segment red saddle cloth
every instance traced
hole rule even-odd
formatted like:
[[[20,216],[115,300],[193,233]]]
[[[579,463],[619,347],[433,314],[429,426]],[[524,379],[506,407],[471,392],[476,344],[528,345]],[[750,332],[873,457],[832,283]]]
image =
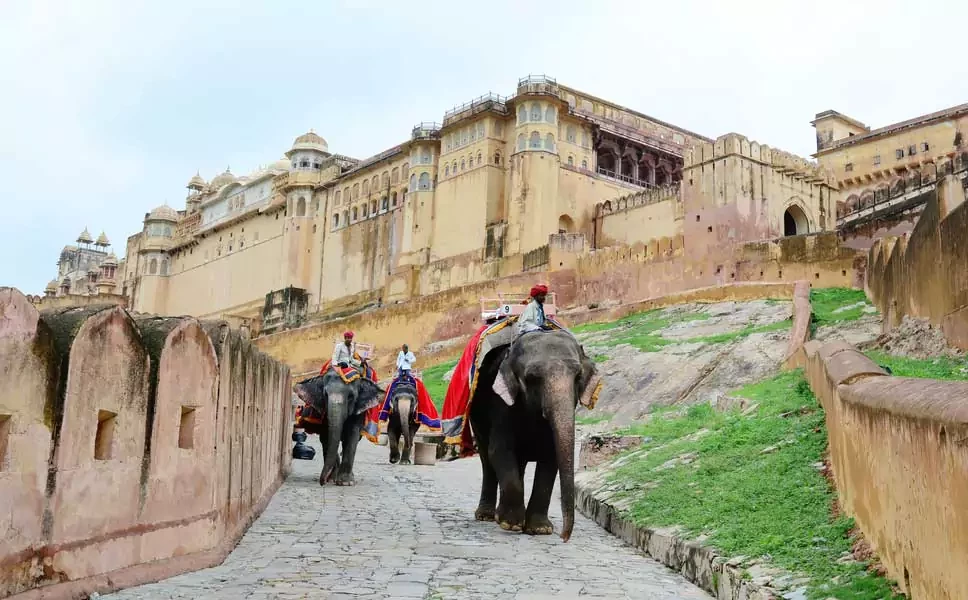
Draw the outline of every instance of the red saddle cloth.
[[[325,415],[320,414],[313,406],[298,406],[295,413],[295,419],[294,423],[295,427],[307,429],[316,429],[323,424]],[[353,366],[342,368],[338,366],[332,368],[340,375],[344,382],[351,383],[363,376],[377,383],[377,375],[375,371],[372,367],[367,366],[365,375],[361,374],[360,370]],[[321,376],[331,369],[331,360],[327,360],[323,365],[320,371]],[[367,421],[370,421],[368,413]]]

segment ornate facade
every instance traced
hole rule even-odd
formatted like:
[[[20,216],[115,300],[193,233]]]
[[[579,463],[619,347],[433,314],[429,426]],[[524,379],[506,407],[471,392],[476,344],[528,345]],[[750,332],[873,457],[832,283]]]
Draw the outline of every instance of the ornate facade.
[[[103,231],[95,241],[85,227],[76,240],[76,245],[67,245],[62,249],[57,265],[57,277],[49,282],[45,289],[45,297],[84,296],[115,294],[118,290],[118,274],[123,267],[123,261],[120,262],[113,252],[109,252],[110,242]]]

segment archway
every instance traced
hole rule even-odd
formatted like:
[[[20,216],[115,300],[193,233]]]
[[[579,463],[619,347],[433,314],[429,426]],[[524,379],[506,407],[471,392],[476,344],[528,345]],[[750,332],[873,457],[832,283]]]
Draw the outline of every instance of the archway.
[[[558,224],[558,233],[574,233],[574,221],[568,214],[564,214],[559,217]]]
[[[788,236],[803,235],[809,233],[809,225],[807,217],[802,208],[797,205],[790,205],[784,213],[784,236]]]

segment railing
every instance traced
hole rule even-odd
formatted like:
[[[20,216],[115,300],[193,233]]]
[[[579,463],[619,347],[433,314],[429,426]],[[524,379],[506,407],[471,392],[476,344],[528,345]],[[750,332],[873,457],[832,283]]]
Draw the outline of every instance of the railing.
[[[925,202],[925,193],[936,188],[938,181],[946,175],[951,174],[961,179],[963,188],[968,192],[968,164],[955,164],[942,169],[935,175],[918,173],[896,182],[888,188],[876,189],[873,194],[865,193],[853,207],[849,201],[843,213],[837,215],[836,224],[839,229],[847,225],[864,223],[875,217],[886,217],[918,207]]]
[[[470,111],[471,115],[487,110],[495,110],[503,114],[507,113],[506,104],[508,98],[492,92],[490,92],[470,101],[446,111],[444,115],[444,124],[445,126],[463,116],[465,112]]]
[[[548,84],[557,86],[557,82],[555,78],[542,74],[535,75],[531,74],[527,76],[519,79],[518,84],[519,87],[523,85],[532,84]]]
[[[526,253],[523,258],[523,270],[526,271],[537,270],[544,266],[548,265],[550,256],[550,249],[547,244]]]
[[[597,123],[603,131],[619,137],[637,142],[652,149],[666,153],[679,158],[683,157],[684,145],[642,134],[633,127],[615,121],[582,109],[576,109],[577,112]]]
[[[606,177],[640,187],[647,188],[656,188],[660,186],[629,176],[616,173],[616,172],[608,170],[602,167],[598,167],[597,173]]]
[[[411,137],[413,140],[428,139],[438,139],[440,133],[441,125],[435,122],[421,122],[413,127]]]
[[[556,80],[545,75],[530,75],[527,77],[519,79],[517,90],[518,94],[545,94],[559,97],[559,92]]]

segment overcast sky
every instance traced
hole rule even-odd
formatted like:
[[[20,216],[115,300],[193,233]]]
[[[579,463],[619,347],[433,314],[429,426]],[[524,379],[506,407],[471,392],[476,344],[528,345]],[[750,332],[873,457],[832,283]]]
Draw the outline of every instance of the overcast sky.
[[[825,109],[836,109],[875,127],[968,101],[968,69],[963,58],[968,2],[949,0],[930,2],[849,0],[800,2],[739,0],[597,1],[378,2],[374,1],[236,2],[104,0],[0,0],[0,177],[6,190],[2,197],[0,283],[38,294],[55,274],[59,251],[87,226],[94,237],[104,229],[121,257],[126,237],[140,230],[145,211],[164,203],[182,209],[187,181],[198,169],[207,181],[230,165],[236,176],[279,158],[297,136],[312,127],[328,140],[331,151],[363,158],[407,139],[411,125],[423,120],[440,121],[445,110],[489,91],[511,95],[520,76],[543,72],[568,85],[710,137],[733,131],[806,157],[814,150],[813,115]]]

